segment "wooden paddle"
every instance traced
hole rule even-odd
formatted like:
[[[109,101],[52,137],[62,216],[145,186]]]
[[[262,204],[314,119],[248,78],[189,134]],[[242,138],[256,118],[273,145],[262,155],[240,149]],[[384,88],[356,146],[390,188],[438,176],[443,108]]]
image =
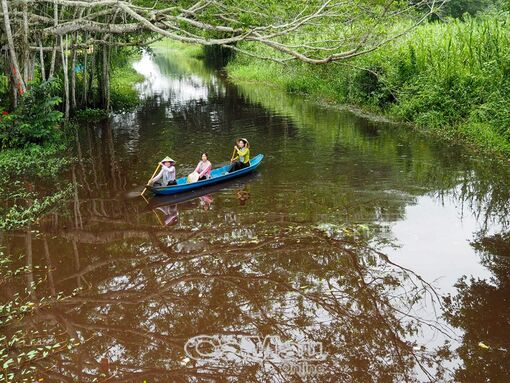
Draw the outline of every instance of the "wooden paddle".
[[[156,211],[153,208],[152,211],[156,216],[158,220],[161,225],[161,226],[165,226],[163,222]]]
[[[158,171],[160,166],[161,166],[161,162],[160,164],[159,162],[153,174],[149,180],[148,180],[147,184],[152,180]],[[146,192],[147,188],[145,187],[141,194],[143,196],[144,193]]]
[[[229,162],[232,162],[234,160],[236,152],[236,151],[235,147],[232,154],[231,161]]]

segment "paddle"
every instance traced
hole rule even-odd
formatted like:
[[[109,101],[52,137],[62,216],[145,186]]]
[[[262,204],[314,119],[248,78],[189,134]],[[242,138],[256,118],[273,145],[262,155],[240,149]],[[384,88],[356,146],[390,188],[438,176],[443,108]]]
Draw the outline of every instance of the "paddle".
[[[148,180],[147,184],[153,179],[159,169],[160,165],[161,167],[161,162],[160,164],[159,162],[153,174],[149,180]],[[145,192],[146,192],[147,188],[145,187],[141,194],[142,197]]]
[[[236,152],[236,148],[234,148],[231,158],[231,162],[230,160],[231,163],[234,159]]]

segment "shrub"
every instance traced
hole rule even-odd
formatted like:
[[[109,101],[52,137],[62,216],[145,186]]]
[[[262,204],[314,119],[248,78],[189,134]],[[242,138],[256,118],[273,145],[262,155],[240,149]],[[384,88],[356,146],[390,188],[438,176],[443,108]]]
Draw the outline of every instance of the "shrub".
[[[8,148],[20,148],[25,147],[31,144],[43,144],[53,141],[59,141],[62,133],[60,127],[63,114],[55,108],[60,104],[61,99],[52,93],[58,88],[57,82],[53,80],[40,83],[36,85],[32,84],[28,91],[21,97],[19,105],[14,112],[9,114],[3,113],[0,120],[0,144],[3,149]]]

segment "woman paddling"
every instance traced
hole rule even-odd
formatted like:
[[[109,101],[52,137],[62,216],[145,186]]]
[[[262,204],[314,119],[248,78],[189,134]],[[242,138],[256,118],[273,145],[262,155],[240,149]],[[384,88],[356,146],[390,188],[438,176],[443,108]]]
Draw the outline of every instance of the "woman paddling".
[[[230,173],[250,166],[249,159],[250,159],[250,155],[249,142],[245,138],[241,138],[237,141],[237,145],[234,146],[234,156],[231,160],[232,164],[228,171]]]
[[[161,170],[158,175],[157,175],[149,181],[149,185],[160,186],[171,186],[177,184],[176,179],[175,161],[168,156],[161,161],[162,166]]]
[[[194,171],[199,175],[198,179],[199,181],[209,179],[211,176],[212,165],[210,161],[208,159],[208,153],[204,152],[203,154],[202,152],[202,158],[201,160]]]

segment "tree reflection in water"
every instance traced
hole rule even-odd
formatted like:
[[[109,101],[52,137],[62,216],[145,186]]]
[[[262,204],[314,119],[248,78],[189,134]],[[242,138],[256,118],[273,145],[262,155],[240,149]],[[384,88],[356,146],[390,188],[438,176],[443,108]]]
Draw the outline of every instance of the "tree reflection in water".
[[[47,257],[39,259],[49,267],[45,287],[34,294],[84,287],[79,294],[40,310],[20,325],[28,328],[51,323],[58,329],[64,329],[72,337],[89,340],[72,353],[63,354],[39,370],[42,377],[64,381],[91,381],[108,371],[109,382],[144,381],[192,381],[196,379],[259,381],[415,381],[417,368],[422,379],[439,380],[445,371],[439,352],[417,343],[417,336],[425,327],[449,335],[439,321],[426,321],[414,313],[423,304],[441,305],[440,300],[433,287],[413,272],[394,263],[376,249],[374,238],[355,228],[331,226],[312,227],[271,218],[269,214],[251,223],[238,224],[240,217],[231,215],[224,225],[182,222],[170,233],[155,225],[135,224],[119,233],[112,231],[91,231],[87,228],[62,232],[57,237],[43,233],[24,242],[35,249],[48,249]],[[289,377],[278,364],[242,365],[225,362],[218,365],[187,361],[182,347],[189,338],[200,334],[278,336],[284,341],[320,341],[327,356],[320,364],[320,374],[304,378],[296,374]],[[75,261],[62,262],[58,256],[71,246]],[[198,205],[192,211],[204,213]]]
[[[476,382],[480,381],[501,382],[507,382],[510,368],[510,361],[508,353],[510,349],[510,308],[508,304],[510,295],[510,233],[482,237],[471,245],[480,253],[481,263],[491,271],[492,277],[488,279],[471,278],[463,277],[456,283],[457,295],[446,297],[446,309],[445,316],[448,322],[464,331],[461,345],[456,350],[464,365],[455,370],[456,382]]]

